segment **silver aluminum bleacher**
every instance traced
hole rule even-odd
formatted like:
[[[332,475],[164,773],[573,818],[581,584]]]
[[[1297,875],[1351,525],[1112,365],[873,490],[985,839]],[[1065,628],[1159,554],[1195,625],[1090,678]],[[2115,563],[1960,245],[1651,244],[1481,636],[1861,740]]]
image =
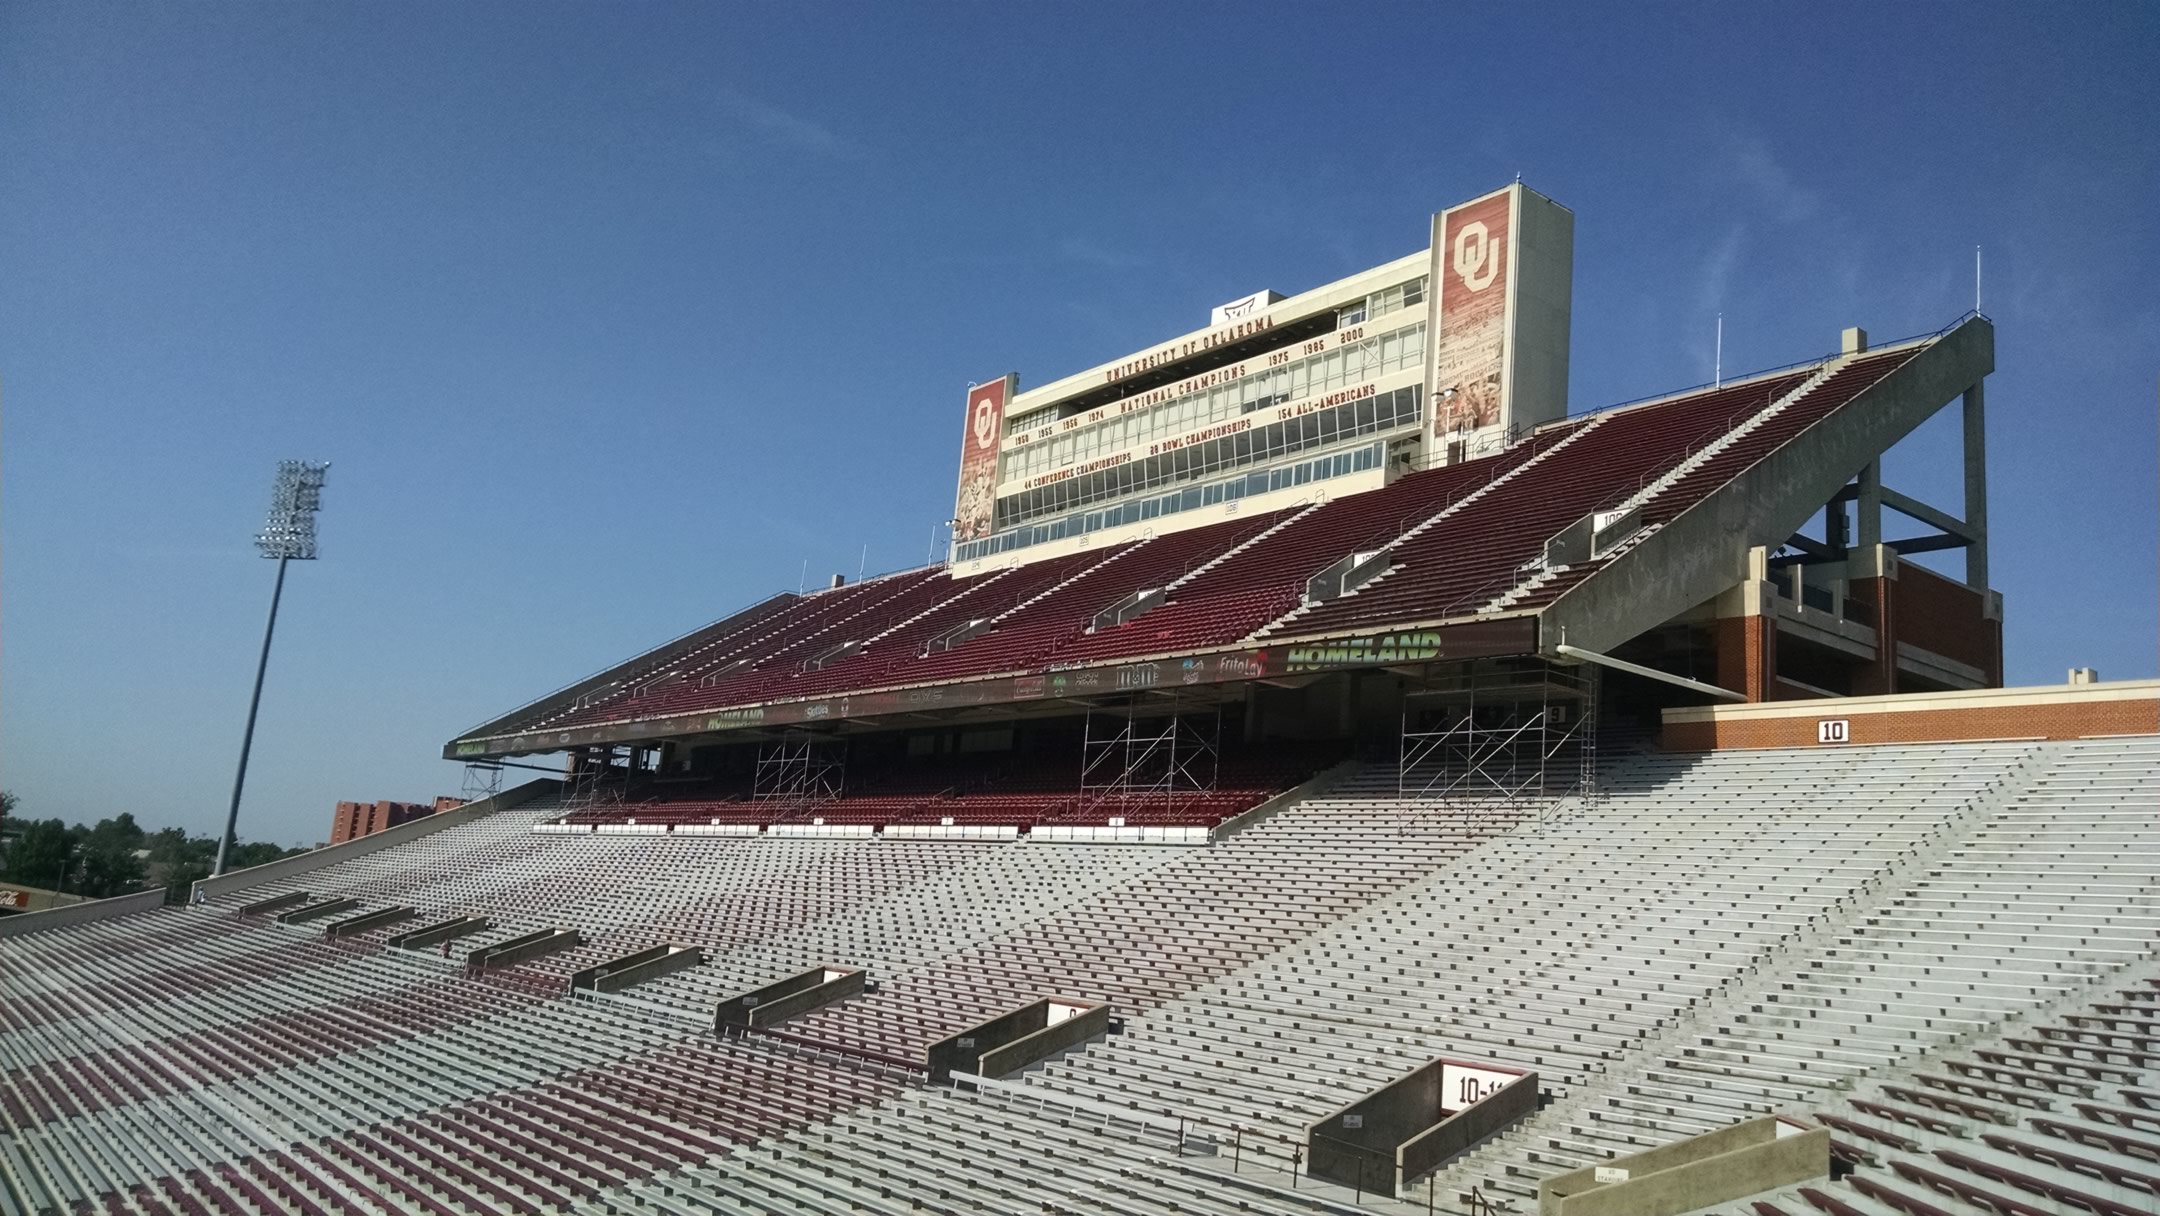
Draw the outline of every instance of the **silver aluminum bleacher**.
[[[2160,739],[1639,756],[1615,767],[1601,799],[1538,804],[1400,799],[1389,766],[1365,769],[1207,848],[532,834],[558,807],[521,807],[300,877],[176,909],[24,935],[0,952],[0,1208],[202,1216],[474,1212],[1348,1212],[1353,1196],[1285,1173],[1296,1134],[1312,1117],[1436,1054],[1536,1067],[1553,1103],[1444,1170],[1431,1189],[1436,1209],[1460,1212],[1472,1187],[1502,1211],[1529,1212],[1541,1177],[1769,1112],[1829,1123],[1854,1175],[1722,1207],[1732,1214],[2151,1210],[2160,1169],[2160,975],[2151,946],[2160,890],[2150,791],[2160,787]],[[1114,1002],[1125,1031],[997,1085],[932,1090],[887,1064],[968,1017],[1048,992]],[[800,1041],[715,1039],[706,1028],[720,996],[826,962],[866,967],[881,990],[802,1019]],[[338,940],[235,910],[287,888],[441,916],[488,915],[495,927],[437,951],[384,949],[389,927]],[[570,969],[660,940],[702,945],[711,962],[619,997],[564,994]],[[462,970],[469,948],[553,925],[579,929],[588,946],[484,975]],[[1362,1197],[1367,1211],[1424,1210],[1423,1183],[1404,1206]]]

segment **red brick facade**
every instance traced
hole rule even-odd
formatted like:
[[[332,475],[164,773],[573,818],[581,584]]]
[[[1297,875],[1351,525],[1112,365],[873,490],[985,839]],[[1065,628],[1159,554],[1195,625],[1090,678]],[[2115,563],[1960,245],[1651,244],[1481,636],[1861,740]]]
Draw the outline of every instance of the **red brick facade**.
[[[1721,619],[1714,623],[1718,682],[1721,686],[1743,694],[1752,702],[1776,699],[1776,632],[1773,623],[1761,616],[1744,616]]]
[[[370,803],[344,801],[338,802],[334,815],[330,843],[335,844],[357,838],[462,805],[460,799],[438,796],[432,804],[381,801]]]
[[[1918,694],[1908,698],[1816,701],[1801,713],[1772,714],[1739,712],[1750,707],[1736,706],[1724,711],[1670,711],[1662,734],[1665,749],[1678,751],[1788,747],[1838,746],[1818,743],[1818,723],[1829,719],[1848,722],[1850,744],[1944,742],[2018,738],[2067,739],[2092,736],[2160,733],[2160,687],[2130,695],[2095,684],[2092,693],[2080,695],[2072,688],[2000,690],[1991,694]],[[1702,719],[1674,721],[1674,716]]]
[[[1854,578],[1849,582],[1848,595],[1869,608],[1862,620],[1875,630],[1877,639],[1895,639],[1899,582],[1897,578]],[[1896,692],[1895,645],[1878,645],[1875,660],[1853,674],[1852,693],[1859,696],[1887,695]]]
[[[1969,665],[1986,673],[1988,686],[2000,685],[2001,651],[2000,622],[1985,618],[1985,596],[1969,587],[1912,563],[1901,563],[1891,601],[1895,640]]]
[[[1934,685],[1900,677],[1897,662],[1901,644],[1911,664],[1927,671],[1926,655],[1910,654],[1914,649],[1978,669],[1982,687],[2000,687],[2002,667],[2002,622],[1989,616],[1989,595],[1911,563],[1899,563],[1891,577],[1853,577],[1847,587],[1847,618],[1874,629],[1877,643],[1873,660],[1856,660],[1833,678],[1816,677],[1825,687],[1849,689],[1852,696],[1882,696]],[[1777,601],[1765,595],[1764,614],[1727,617],[1716,620],[1712,630],[1719,685],[1743,694],[1751,702],[1804,699],[1818,695],[1779,677]]]

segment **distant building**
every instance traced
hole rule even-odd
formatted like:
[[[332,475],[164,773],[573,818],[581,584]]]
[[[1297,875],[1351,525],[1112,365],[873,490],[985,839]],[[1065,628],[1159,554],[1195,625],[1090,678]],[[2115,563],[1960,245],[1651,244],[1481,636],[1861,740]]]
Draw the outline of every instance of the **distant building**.
[[[432,804],[389,801],[367,802],[340,801],[334,814],[330,844],[337,844],[463,805],[462,800],[439,795]]]
[[[11,883],[0,884],[0,916],[42,910],[83,902],[85,897]]]

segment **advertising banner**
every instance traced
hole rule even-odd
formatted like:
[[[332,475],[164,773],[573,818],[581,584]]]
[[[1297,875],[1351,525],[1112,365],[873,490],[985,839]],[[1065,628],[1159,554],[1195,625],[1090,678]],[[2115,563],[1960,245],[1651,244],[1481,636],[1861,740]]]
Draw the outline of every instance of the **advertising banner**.
[[[1433,295],[1430,396],[1432,434],[1440,437],[1499,424],[1503,420],[1508,304],[1515,273],[1509,261],[1516,189],[1512,187],[1448,210],[1434,218],[1430,282],[1438,286]]]
[[[825,699],[783,701],[559,730],[540,730],[446,744],[444,757],[454,759],[551,751],[571,747],[843,719],[861,719],[1027,701],[1240,681],[1342,669],[1535,653],[1536,623],[1533,617],[1517,616],[1379,633],[1312,644],[1266,647],[1193,656],[1074,667],[1054,665],[1037,672],[934,685],[850,693]]]
[[[1015,377],[1009,375],[970,388],[967,397],[967,413],[955,509],[953,538],[956,542],[980,539],[991,532],[1004,412],[1011,395]]]

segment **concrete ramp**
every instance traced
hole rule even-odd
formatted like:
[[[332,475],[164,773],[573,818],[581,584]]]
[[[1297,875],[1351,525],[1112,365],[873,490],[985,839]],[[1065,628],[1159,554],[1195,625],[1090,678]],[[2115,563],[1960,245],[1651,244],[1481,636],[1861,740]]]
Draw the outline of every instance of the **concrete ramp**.
[[[1313,1123],[1308,1129],[1308,1173],[1314,1178],[1353,1188],[1360,1193],[1399,1196],[1403,1187],[1518,1122],[1538,1107],[1538,1074],[1504,1065],[1442,1057],[1435,1059]]]
[[[612,993],[699,965],[704,961],[701,947],[663,944],[616,958],[574,973],[571,979],[571,990]]]
[[[1034,1063],[1108,1033],[1110,1006],[1104,1003],[1062,998],[1042,998],[931,1045],[926,1051],[927,1066],[932,1082],[945,1081],[955,1071],[992,1079],[1011,1075]]]
[[[437,922],[390,936],[385,944],[393,948],[418,949],[441,945],[456,938],[486,931],[493,924],[488,918],[476,916],[460,916]]]
[[[363,901],[355,898],[340,898],[306,904],[275,915],[276,922],[283,925],[302,924],[358,909]]]
[[[397,906],[373,911],[336,921],[325,928],[325,938],[340,938],[354,936],[411,919],[418,914],[418,909],[410,906]]]
[[[860,968],[818,967],[723,1001],[716,1009],[715,1032],[769,1028],[797,1015],[861,994],[865,989],[868,974]]]
[[[468,969],[507,967],[534,958],[576,947],[583,941],[577,930],[557,928],[540,930],[474,949],[467,956],[466,962]]]
[[[1788,1118],[1760,1118],[1545,1179],[1539,1189],[1539,1216],[1673,1216],[1830,1174],[1830,1139],[1827,1127],[1810,1127]]]

